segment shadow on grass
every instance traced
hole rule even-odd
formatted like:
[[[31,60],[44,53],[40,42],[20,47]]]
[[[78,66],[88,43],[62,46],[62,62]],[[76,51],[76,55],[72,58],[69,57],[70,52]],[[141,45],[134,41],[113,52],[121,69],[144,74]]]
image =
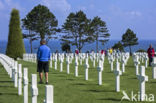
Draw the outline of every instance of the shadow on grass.
[[[54,74],[52,75],[59,74],[61,73],[52,72],[49,72],[49,74]]]
[[[156,83],[156,82],[152,82],[154,81],[150,82],[148,83]]]
[[[0,85],[0,87],[4,87],[15,88],[14,86],[10,86],[4,85]]]
[[[19,95],[16,93],[0,93],[0,95]]]
[[[57,77],[67,77],[64,75],[59,75],[61,74],[57,75]]]
[[[0,75],[4,75],[8,76],[8,74],[6,73],[0,73]]]
[[[0,81],[0,83],[9,83],[14,81]]]
[[[130,78],[126,78],[129,79],[137,79],[137,77],[132,77]]]
[[[83,91],[90,92],[98,93],[101,92],[115,92],[115,90],[99,90],[91,89],[89,90],[85,90]]]
[[[76,84],[72,84],[75,85],[87,85],[83,83],[74,83]]]
[[[74,79],[65,79],[67,80],[74,81]]]
[[[125,73],[121,76],[129,76],[127,75],[129,74]]]
[[[126,65],[125,68],[130,68],[131,69],[136,67],[132,65],[131,65]]]
[[[113,71],[109,71],[107,72],[105,73],[112,73],[113,75]]]
[[[121,101],[121,99],[111,98],[100,98],[96,100],[104,100],[117,101]]]

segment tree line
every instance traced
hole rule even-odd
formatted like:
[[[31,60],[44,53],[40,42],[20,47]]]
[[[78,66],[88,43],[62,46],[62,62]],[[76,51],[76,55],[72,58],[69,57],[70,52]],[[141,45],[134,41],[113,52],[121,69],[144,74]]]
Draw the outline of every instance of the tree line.
[[[56,39],[60,39],[63,43],[68,44],[75,46],[76,46],[79,51],[83,48],[86,43],[91,43],[96,42],[96,49],[98,52],[98,42],[100,42],[103,44],[105,44],[109,39],[110,34],[108,32],[105,21],[101,20],[100,16],[99,18],[98,16],[93,18],[92,20],[87,18],[86,14],[82,11],[81,10],[75,13],[71,12],[67,17],[63,25],[62,24],[62,28],[58,28],[58,21],[55,16],[47,7],[42,5],[39,5],[35,7],[26,15],[26,17],[22,19],[22,26],[25,31],[24,35],[24,38],[28,38],[30,40],[30,44],[32,45],[32,41],[40,39],[45,39],[48,41],[53,38]],[[62,35],[55,35],[58,33],[62,33]]]
[[[101,19],[101,18],[97,16],[92,19],[87,18],[86,14],[82,11],[81,10],[77,12],[71,12],[67,17],[64,23],[60,29],[58,26],[58,21],[56,17],[46,6],[40,4],[36,6],[22,19],[21,18],[22,24],[22,29],[23,33],[21,33],[20,23],[18,11],[17,9],[13,9],[11,15],[11,17],[9,27],[8,45],[7,47],[6,54],[10,55],[9,51],[12,51],[9,49],[11,44],[12,49],[13,48],[17,48],[14,50],[17,50],[18,46],[14,42],[10,42],[13,37],[14,39],[20,37],[19,35],[23,36],[24,39],[29,39],[31,47],[31,54],[33,51],[32,46],[32,42],[35,40],[45,39],[47,42],[51,39],[57,39],[61,40],[63,45],[65,46],[64,49],[69,48],[67,45],[77,46],[76,47],[80,52],[86,43],[91,43],[96,42],[96,50],[98,53],[98,47],[100,42],[103,45],[107,42],[109,41],[110,34],[107,28],[106,23],[106,22]],[[121,49],[121,51],[123,47],[129,46],[129,47],[131,51],[131,46],[138,44],[136,35],[132,30],[128,29],[127,29],[126,33],[122,35],[122,40],[114,45],[113,48],[116,49]],[[23,49],[22,53],[26,51]],[[16,11],[15,15],[12,14]],[[25,45],[22,42],[21,45]],[[13,36],[11,37],[10,35],[14,35],[14,37]],[[14,34],[19,34],[18,36]],[[13,19],[11,18],[16,18],[17,19]],[[19,28],[18,29],[18,30],[15,29]],[[14,23],[17,22],[19,23]]]

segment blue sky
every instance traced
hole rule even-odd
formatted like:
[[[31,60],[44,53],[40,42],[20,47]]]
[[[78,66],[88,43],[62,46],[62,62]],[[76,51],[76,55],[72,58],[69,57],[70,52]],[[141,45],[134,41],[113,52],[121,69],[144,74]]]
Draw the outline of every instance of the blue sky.
[[[81,10],[82,10],[86,13],[87,17],[92,19],[93,17],[98,16],[102,18],[106,23],[110,34],[111,34],[110,39],[116,39],[121,40],[123,33],[125,33],[126,29],[129,28],[133,30],[137,35],[138,39],[156,40],[156,0],[0,0],[0,40],[7,40],[8,34],[8,29],[10,14],[12,8],[16,8],[20,10],[20,15],[21,19],[24,18],[27,13],[32,10],[35,5],[41,4],[47,6],[50,10],[50,11],[54,13],[59,22],[59,26],[61,26],[70,12],[75,12]]]

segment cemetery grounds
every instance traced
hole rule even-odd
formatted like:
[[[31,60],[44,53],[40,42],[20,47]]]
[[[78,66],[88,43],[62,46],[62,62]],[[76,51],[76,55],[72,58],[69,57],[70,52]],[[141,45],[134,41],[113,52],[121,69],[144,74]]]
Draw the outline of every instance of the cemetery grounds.
[[[105,57],[104,66],[104,70],[102,73],[102,84],[100,87],[98,84],[98,78],[97,63],[96,61],[96,66],[94,69],[93,64],[89,58],[89,79],[87,82],[85,79],[85,73],[84,62],[86,61],[83,61],[83,65],[78,65],[79,76],[77,77],[74,76],[75,67],[74,64],[74,60],[70,66],[70,74],[66,74],[66,66],[67,68],[65,61],[63,64],[63,72],[60,72],[60,66],[58,61],[57,70],[54,70],[54,61],[53,64],[53,68],[50,68],[49,77],[49,85],[53,85],[54,87],[54,103],[131,103],[133,102],[128,100],[124,100],[120,101],[123,96],[122,90],[123,91],[125,91],[131,98],[131,94],[133,90],[133,93],[138,94],[139,89],[139,81],[136,76],[135,73],[135,67],[133,62],[132,57],[130,57],[126,66],[125,67],[125,73],[123,73],[120,77],[120,86],[121,92],[115,92],[115,75],[113,71],[112,73],[110,69],[110,65],[108,62],[107,57]],[[18,96],[18,89],[13,87],[15,86],[14,85],[12,81],[9,77],[9,76],[0,63],[0,103],[23,103],[23,94],[22,96]],[[146,94],[154,94],[155,97],[156,95],[156,80],[152,79],[152,67],[148,67],[147,69],[146,67],[146,74],[150,80],[146,82]],[[36,64],[34,63],[22,61],[17,62],[22,64],[22,70],[25,66],[26,67],[28,68],[29,84],[29,103],[31,103],[31,74],[38,74],[36,71]],[[38,103],[43,103],[43,101],[45,97],[45,81],[44,84],[37,84],[39,92],[38,99]],[[114,61],[114,70],[116,67],[116,65]],[[143,103],[148,103],[147,101],[145,102],[140,102]],[[39,81],[39,77],[37,78],[38,80],[36,81]],[[120,70],[121,68],[121,63],[120,65]],[[135,97],[137,98],[138,95]],[[141,64],[144,65],[146,64]]]

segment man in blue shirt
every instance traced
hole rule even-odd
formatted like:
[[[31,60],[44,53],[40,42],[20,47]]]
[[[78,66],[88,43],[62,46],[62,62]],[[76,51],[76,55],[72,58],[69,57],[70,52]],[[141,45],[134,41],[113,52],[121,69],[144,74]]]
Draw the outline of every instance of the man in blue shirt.
[[[49,67],[50,53],[50,48],[46,45],[46,41],[45,40],[41,40],[40,43],[41,44],[39,48],[38,49],[37,53],[38,67],[37,72],[39,72],[40,82],[38,83],[42,84],[43,82],[42,83],[43,76],[42,71],[44,70],[46,82],[47,85],[48,83],[48,77]]]

